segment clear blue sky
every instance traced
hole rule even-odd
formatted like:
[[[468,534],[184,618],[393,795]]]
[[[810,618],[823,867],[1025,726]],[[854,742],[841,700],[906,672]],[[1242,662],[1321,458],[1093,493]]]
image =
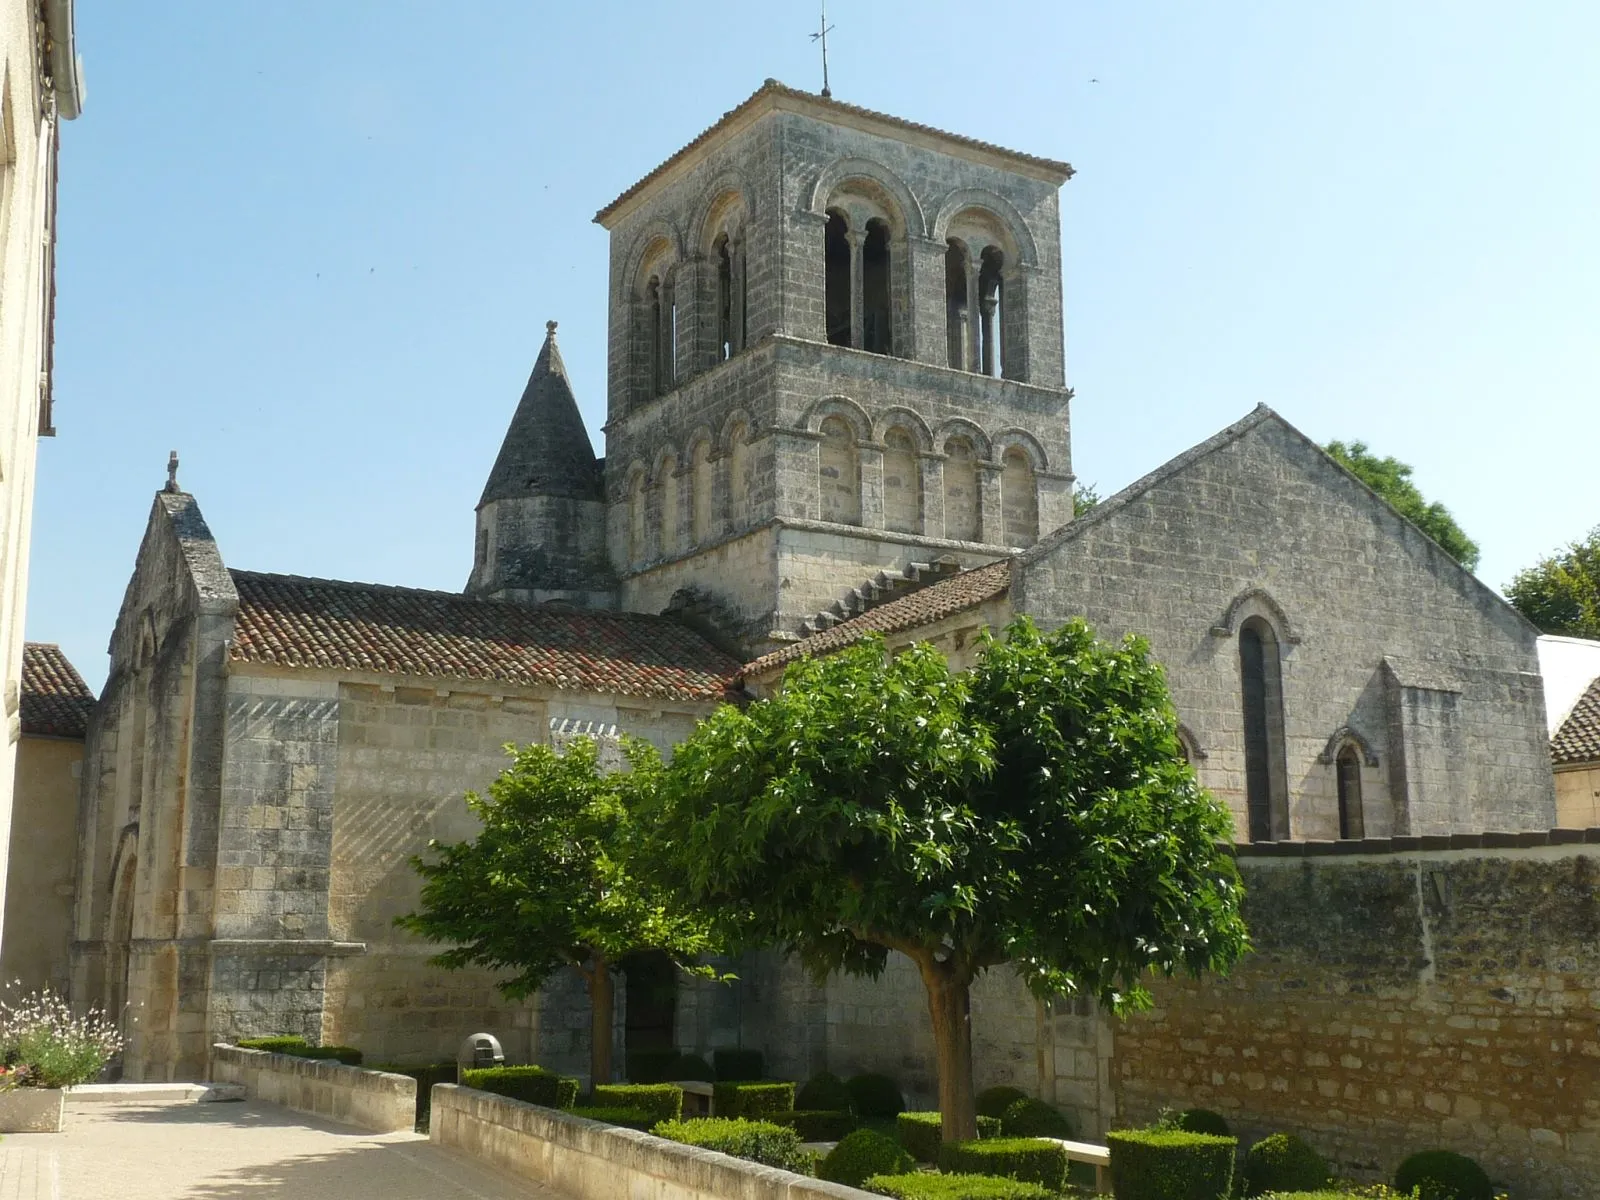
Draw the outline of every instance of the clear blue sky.
[[[85,115],[62,135],[56,390],[59,439],[41,443],[28,636],[60,643],[94,684],[105,676],[105,647],[171,447],[231,566],[449,589],[463,585],[473,549],[473,506],[551,316],[596,442],[604,401],[606,240],[592,213],[770,77],[817,88],[811,4],[718,0],[691,4],[502,2],[165,3],[77,0],[78,34],[89,90]],[[1419,484],[1483,544],[1482,578],[1499,587],[1519,568],[1600,522],[1600,4],[1252,3],[835,2],[832,83],[840,99],[1076,164],[1063,196],[1069,377],[1077,473],[1108,494],[1265,400],[1318,440],[1360,438],[1415,465]]]

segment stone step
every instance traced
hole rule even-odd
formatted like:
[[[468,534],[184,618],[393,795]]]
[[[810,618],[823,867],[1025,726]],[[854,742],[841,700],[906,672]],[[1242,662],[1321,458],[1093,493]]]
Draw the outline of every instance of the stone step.
[[[74,1102],[107,1103],[165,1103],[241,1101],[245,1099],[245,1088],[239,1084],[194,1082],[161,1082],[147,1083],[120,1082],[115,1083],[79,1085],[66,1090],[66,1100]]]

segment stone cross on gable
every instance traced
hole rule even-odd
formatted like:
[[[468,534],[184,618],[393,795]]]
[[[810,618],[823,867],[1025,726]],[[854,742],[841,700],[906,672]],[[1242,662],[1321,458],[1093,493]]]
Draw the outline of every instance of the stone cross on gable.
[[[176,450],[171,450],[169,454],[167,469],[168,478],[164,490],[169,493],[176,493],[180,491],[177,480],[177,473],[179,465],[179,457]]]

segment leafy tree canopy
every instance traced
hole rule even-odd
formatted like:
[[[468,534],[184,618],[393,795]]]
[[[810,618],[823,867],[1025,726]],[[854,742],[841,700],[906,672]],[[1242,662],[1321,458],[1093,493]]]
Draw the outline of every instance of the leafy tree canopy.
[[[602,773],[593,740],[575,740],[563,755],[548,746],[508,747],[513,760],[483,795],[468,793],[464,802],[483,824],[475,840],[446,845],[429,843],[437,859],[412,858],[412,866],[423,878],[419,910],[397,918],[396,924],[432,941],[450,945],[432,961],[446,968],[482,967],[511,973],[497,985],[510,998],[526,998],[562,967],[573,967],[589,982],[595,1020],[594,1079],[605,1083],[610,1077],[612,970],[625,955],[643,950],[662,950],[686,969],[709,975],[694,959],[715,949],[706,921],[667,907],[664,896],[635,867],[642,840],[633,814],[660,774],[660,759],[646,743],[629,744],[632,773]]]
[[[1600,526],[1596,526],[1584,539],[1574,542],[1517,575],[1506,590],[1513,605],[1545,633],[1600,640]]]
[[[1398,512],[1418,527],[1468,570],[1475,569],[1479,561],[1479,546],[1463,531],[1445,506],[1438,502],[1429,503],[1411,481],[1414,468],[1392,457],[1378,457],[1361,441],[1347,443],[1335,440],[1327,444],[1325,451],[1376,492]]]
[[[967,991],[977,974],[1008,961],[1041,998],[1086,993],[1115,1013],[1147,1006],[1146,973],[1226,969],[1246,948],[1237,871],[1218,844],[1232,838],[1232,819],[1198,784],[1180,753],[1175,716],[1161,671],[1140,639],[1104,644],[1079,620],[1045,636],[1021,618],[967,676],[954,673],[937,650],[923,643],[888,658],[879,639],[790,667],[777,697],[717,712],[676,752],[661,790],[660,837],[675,850],[678,879],[693,904],[738,913],[764,940],[783,945],[816,972],[878,973],[892,948],[916,962],[927,990],[940,1060],[940,1104],[947,1139],[975,1136]]]
[[[1090,511],[1101,502],[1102,498],[1094,484],[1080,484],[1073,491],[1074,516],[1081,516]]]

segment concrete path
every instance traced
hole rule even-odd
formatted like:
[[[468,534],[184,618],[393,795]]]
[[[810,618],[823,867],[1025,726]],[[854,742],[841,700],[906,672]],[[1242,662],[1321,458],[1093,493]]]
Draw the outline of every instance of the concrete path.
[[[426,1137],[408,1133],[372,1134],[257,1102],[218,1103],[69,1101],[64,1132],[57,1134],[7,1134],[0,1142],[0,1200],[266,1200],[269,1196],[313,1200],[559,1200],[560,1194],[532,1183],[515,1180],[433,1146]]]

